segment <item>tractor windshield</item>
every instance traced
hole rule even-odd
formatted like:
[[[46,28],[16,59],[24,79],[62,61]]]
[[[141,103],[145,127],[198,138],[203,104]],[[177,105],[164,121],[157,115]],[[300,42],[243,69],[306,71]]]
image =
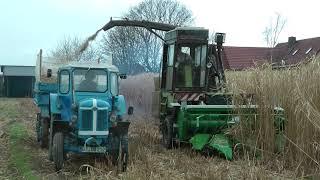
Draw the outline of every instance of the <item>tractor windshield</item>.
[[[207,50],[207,45],[190,46],[184,45],[179,45],[178,48],[177,55],[177,59],[175,64],[176,78],[176,88],[181,88],[200,87],[204,87],[205,85],[205,77]]]
[[[107,73],[105,70],[99,69],[92,69],[88,68],[90,69],[78,69],[74,70],[73,77],[74,81],[74,85],[75,91],[92,92],[105,92],[107,89]]]

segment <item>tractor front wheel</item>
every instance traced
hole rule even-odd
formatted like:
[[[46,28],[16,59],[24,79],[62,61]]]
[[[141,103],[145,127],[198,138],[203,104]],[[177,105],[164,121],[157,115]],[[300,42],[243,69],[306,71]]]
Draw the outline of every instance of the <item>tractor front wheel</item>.
[[[56,132],[53,138],[52,153],[52,155],[55,166],[56,171],[58,171],[62,169],[63,168],[64,160],[64,140],[63,133],[61,132]]]
[[[173,145],[173,122],[171,116],[167,117],[166,116],[166,120],[165,118],[164,124],[162,128],[162,142],[163,146],[167,149],[172,149]]]

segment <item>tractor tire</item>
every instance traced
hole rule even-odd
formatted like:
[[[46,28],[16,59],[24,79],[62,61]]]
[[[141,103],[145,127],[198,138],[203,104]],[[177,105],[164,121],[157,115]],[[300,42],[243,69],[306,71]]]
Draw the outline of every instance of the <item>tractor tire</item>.
[[[56,171],[58,171],[62,169],[64,164],[64,140],[63,133],[61,132],[56,132],[53,138],[52,153],[52,155],[55,166]]]
[[[173,117],[169,116],[165,118],[164,124],[162,128],[162,142],[163,146],[167,149],[172,149],[173,147],[173,123],[172,118]]]
[[[123,135],[122,137],[121,135],[120,141],[121,139],[119,146],[119,150],[121,149],[120,155],[118,159],[118,168],[123,172],[125,172],[127,170],[128,160],[129,155],[128,154],[128,135]]]
[[[37,113],[36,118],[36,127],[35,131],[36,129],[36,134],[37,142],[40,142],[40,129],[41,123],[40,118],[41,114],[39,113]]]
[[[127,169],[129,155],[128,154],[128,135],[122,135],[121,137],[117,136],[113,138],[113,145],[118,147],[112,152],[111,156],[112,164],[116,166],[119,171],[125,172]]]
[[[52,150],[52,141],[49,140],[48,151],[48,159],[51,161],[53,161]],[[51,135],[50,134],[50,136],[51,136]]]
[[[48,148],[48,144],[49,138],[48,139],[49,133],[49,121],[46,119],[40,119],[40,123],[41,125],[40,130],[41,128],[40,135],[40,141],[39,141],[41,148]]]

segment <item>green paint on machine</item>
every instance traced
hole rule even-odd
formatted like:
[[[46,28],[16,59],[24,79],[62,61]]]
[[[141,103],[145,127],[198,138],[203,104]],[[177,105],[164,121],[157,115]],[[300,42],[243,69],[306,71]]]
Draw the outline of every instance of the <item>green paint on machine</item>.
[[[201,151],[202,150],[206,147],[211,148],[211,149],[223,154],[227,160],[232,160],[233,157],[232,152],[232,146],[229,141],[228,137],[227,137],[223,134],[218,134],[214,135],[208,134],[197,134],[193,136],[189,141],[192,145],[192,147],[193,149]]]
[[[210,134],[196,134],[196,135],[192,137],[189,141],[192,145],[192,148],[196,150],[202,150],[208,142],[210,140],[211,136]]]
[[[232,146],[229,141],[228,137],[227,137],[223,134],[217,134],[213,136],[209,142],[209,146],[225,155],[226,159],[231,160],[232,160],[233,156],[232,155]]]

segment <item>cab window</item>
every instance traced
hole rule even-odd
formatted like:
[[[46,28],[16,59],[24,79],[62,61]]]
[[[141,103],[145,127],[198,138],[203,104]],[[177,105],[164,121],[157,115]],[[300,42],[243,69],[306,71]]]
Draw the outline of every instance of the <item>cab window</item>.
[[[111,73],[110,75],[110,79],[111,93],[113,96],[118,95],[118,75],[115,73]]]
[[[173,69],[174,57],[175,45],[170,45],[168,48],[167,58],[168,62],[168,68],[166,74],[167,72],[166,77],[166,90],[172,90],[173,73]]]
[[[102,69],[92,69],[88,68],[90,69],[78,69],[74,70],[73,77],[75,91],[88,92],[106,92],[107,90],[107,71],[106,71]]]
[[[60,73],[59,85],[59,89],[60,93],[65,94],[67,94],[69,92],[70,86],[70,75],[68,71],[66,70],[62,70]]]
[[[177,60],[175,63],[176,85],[176,89],[182,88],[199,87],[204,87],[205,85],[205,78],[206,64],[207,50],[207,46],[205,45],[200,45],[196,46],[192,45],[179,45],[177,49]]]

